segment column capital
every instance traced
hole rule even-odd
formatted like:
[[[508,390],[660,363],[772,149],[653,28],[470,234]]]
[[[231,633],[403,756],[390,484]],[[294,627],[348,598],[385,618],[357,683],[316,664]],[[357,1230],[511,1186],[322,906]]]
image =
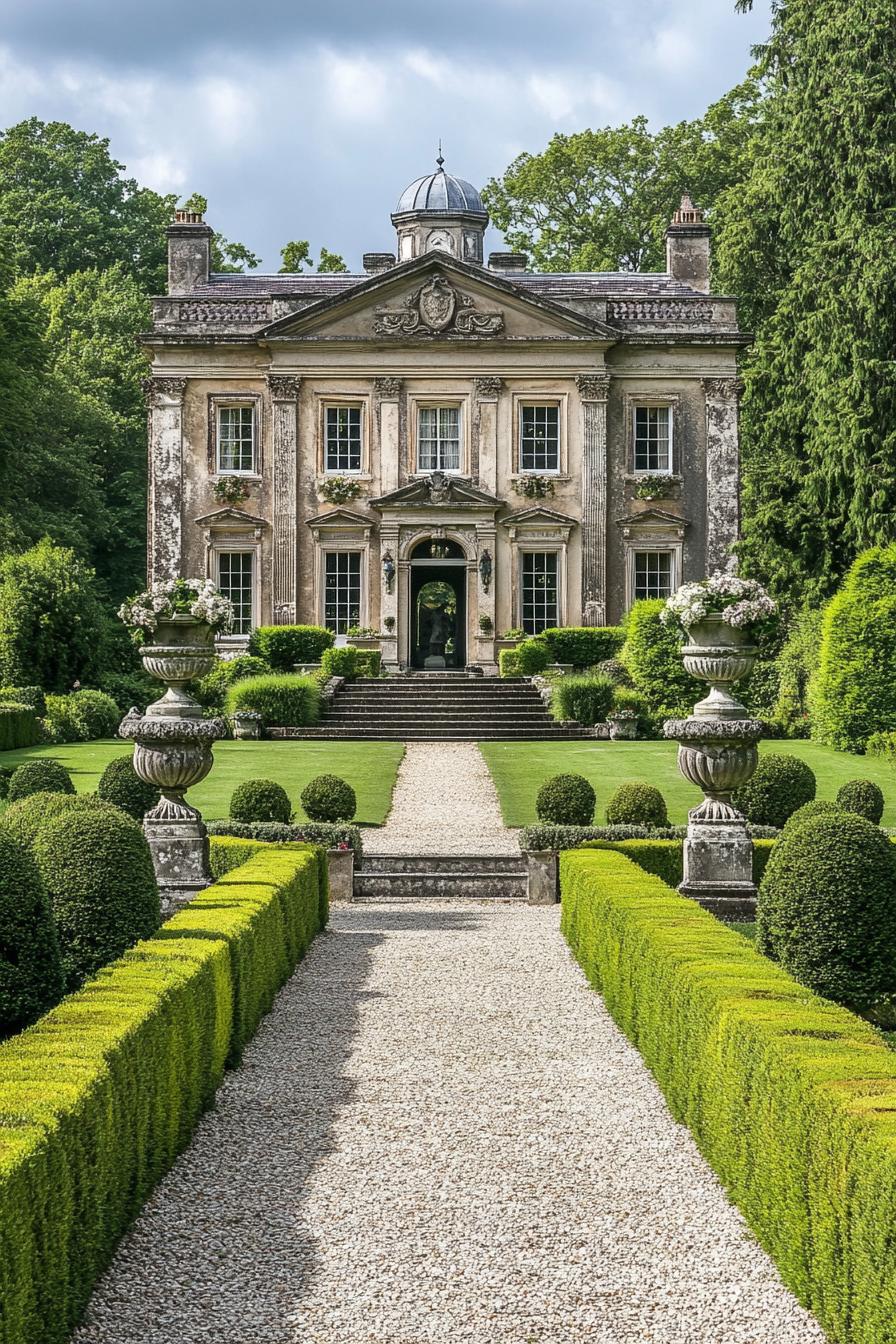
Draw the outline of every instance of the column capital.
[[[489,398],[497,398],[503,385],[503,380],[499,377],[485,376],[474,378],[474,384],[475,392],[478,399]]]
[[[175,377],[151,375],[142,380],[141,387],[148,406],[156,404],[158,398],[162,397],[181,402],[185,392],[187,381],[187,377]]]
[[[701,379],[706,400],[727,401],[736,401],[743,392],[743,382],[735,376],[709,377]]]
[[[375,392],[380,399],[396,399],[400,396],[403,385],[403,379],[396,377],[390,377],[387,376],[374,378],[374,384]]]
[[[292,375],[268,374],[266,379],[271,399],[277,401],[294,401],[298,399],[301,383],[301,377]]]
[[[608,396],[610,380],[610,373],[598,372],[581,374],[576,377],[576,384],[582,401],[599,401],[606,400]]]

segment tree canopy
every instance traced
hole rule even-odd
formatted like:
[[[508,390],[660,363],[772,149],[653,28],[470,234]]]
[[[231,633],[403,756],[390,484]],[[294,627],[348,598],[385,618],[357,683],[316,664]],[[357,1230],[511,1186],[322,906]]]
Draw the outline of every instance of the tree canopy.
[[[300,273],[304,267],[314,267],[309,242],[305,240],[295,240],[286,244],[281,250],[282,263],[279,273]],[[329,251],[326,247],[322,247],[317,268],[317,273],[336,272],[348,272],[348,267],[340,255]]]

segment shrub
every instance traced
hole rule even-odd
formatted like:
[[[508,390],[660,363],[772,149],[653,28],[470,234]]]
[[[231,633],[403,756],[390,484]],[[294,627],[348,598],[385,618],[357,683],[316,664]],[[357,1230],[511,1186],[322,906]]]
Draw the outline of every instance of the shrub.
[[[317,823],[309,821],[287,824],[275,822],[242,823],[229,819],[208,822],[207,828],[210,835],[220,837],[235,837],[270,843],[291,843],[302,842],[327,849],[344,847],[352,849],[359,860],[363,852],[361,831],[357,826],[341,823]]]
[[[0,828],[18,842],[29,846],[33,844],[40,829],[48,822],[65,813],[104,810],[120,811],[116,805],[93,794],[74,794],[39,792],[30,794],[9,806],[0,818]]]
[[[376,678],[380,677],[382,662],[382,655],[379,649],[356,649],[357,659],[358,676]]]
[[[28,849],[0,830],[0,1036],[10,1034],[33,1022],[62,996],[63,986],[59,948],[46,891],[34,860]]]
[[[335,637],[332,632],[321,627],[310,625],[282,625],[258,627],[251,632],[248,648],[249,653],[265,660],[276,671],[290,671],[297,664],[320,662],[324,651],[334,644]]]
[[[263,676],[271,672],[270,666],[264,659],[250,655],[240,655],[232,659],[219,659],[214,668],[193,687],[193,695],[204,707],[223,712],[227,692],[231,685],[248,677]]]
[[[881,822],[885,804],[884,795],[878,785],[872,781],[863,778],[846,782],[837,793],[836,801],[840,808],[865,818],[877,826]]]
[[[162,684],[139,671],[128,673],[115,673],[105,672],[101,679],[103,689],[115,702],[122,717],[134,706],[142,713],[150,702],[160,697],[164,691]]]
[[[860,1011],[870,1010],[879,1000],[896,993],[896,847],[880,829],[862,817],[845,813],[813,816],[782,835],[763,877],[757,910],[757,945],[802,983],[815,992]]]
[[[512,649],[500,649],[498,659],[500,676],[504,678],[515,678],[522,675],[518,657],[517,648]]]
[[[803,821],[819,815],[842,815],[843,809],[836,803],[829,800],[813,799],[796,809],[786,821],[781,833],[789,832],[797,828]]]
[[[311,780],[305,787],[300,797],[303,809],[312,821],[323,822],[351,821],[357,810],[357,801],[355,791],[347,782],[336,776],[329,774],[323,774]]]
[[[83,1312],[93,1286],[153,1188],[185,1146],[197,1121],[212,1101],[227,1062],[235,1061],[320,926],[326,895],[314,850],[270,847],[250,858],[236,873],[215,883],[165,924],[164,932],[127,953],[24,1034],[0,1047],[0,1113],[15,1113],[15,1127],[5,1127],[0,1163],[0,1222],[4,1239],[2,1266],[4,1344],[65,1344]]]
[[[643,826],[647,828],[664,827],[668,826],[668,814],[665,800],[661,792],[655,787],[643,782],[633,782],[621,785],[614,793],[607,804],[606,819],[608,825],[628,825]]]
[[[8,793],[9,783],[15,768],[11,766],[0,766],[0,800],[5,799]]]
[[[89,689],[82,689],[71,694],[69,698],[75,708],[75,713],[84,726],[86,740],[116,737],[122,716],[114,699],[110,696],[100,691]]]
[[[587,826],[592,822],[596,803],[595,792],[588,780],[578,774],[562,774],[553,777],[544,782],[539,790],[536,801],[536,811],[539,821],[561,825]]]
[[[559,720],[575,720],[588,726],[605,721],[613,702],[615,686],[610,679],[602,676],[566,676],[554,683],[551,707],[554,717]]]
[[[115,759],[106,766],[98,784],[97,793],[100,799],[115,805],[137,820],[141,822],[145,814],[157,805],[160,800],[159,790],[139,777],[133,765],[133,756],[129,754]]]
[[[518,645],[515,651],[519,675],[529,677],[542,673],[551,661],[551,656],[548,646],[543,637],[535,636],[524,640]]]
[[[896,1150],[893,1143],[896,1057],[873,1028],[838,1006],[817,998],[693,901],[672,892],[620,854],[588,850],[561,856],[562,926],[573,953],[619,1026],[634,1042],[657,1079],[674,1119],[689,1126],[699,1149],[798,1298],[810,1306],[831,1338],[842,1344],[881,1344],[892,1336],[894,1260],[881,1232],[896,1221]]]
[[[33,849],[50,898],[59,941],[66,987],[71,990],[140,939],[151,936],[160,923],[160,903],[150,850],[140,827],[117,809],[69,809],[38,829]]]
[[[705,695],[707,686],[686,674],[682,661],[682,634],[675,625],[666,625],[659,618],[666,603],[661,599],[636,600],[625,619],[624,628],[626,637],[621,656],[631,675],[635,687],[645,698],[650,709],[674,705],[676,714],[690,713],[694,703]]]
[[[240,710],[248,710],[260,713],[267,726],[303,727],[317,723],[320,712],[320,691],[313,678],[296,674],[271,674],[242,679],[229,688],[225,702],[227,714],[231,715]]]
[[[616,686],[614,690],[612,710],[617,711],[630,711],[647,721],[649,717],[644,697],[640,692],[625,686]]]
[[[57,546],[46,538],[25,553],[6,556],[0,563],[0,680],[15,684],[38,685],[52,691],[66,690],[77,681],[92,680],[100,662],[104,618],[102,608],[97,598],[93,572],[81,561],[73,550]]]
[[[630,673],[622,661],[615,657],[599,661],[589,671],[594,675],[607,677],[615,686],[622,688],[632,688],[633,682]]]
[[[59,762],[52,759],[42,758],[25,762],[15,770],[11,779],[8,792],[8,800],[12,802],[38,792],[44,792],[74,794],[75,790],[70,774]]]
[[[870,756],[881,758],[887,760],[892,764],[896,761],[896,730],[887,732],[876,732],[867,739],[866,746],[866,753]]]
[[[805,803],[814,799],[816,791],[816,776],[809,765],[793,756],[770,754],[761,756],[754,776],[733,795],[735,804],[751,822],[781,828],[792,814]]]
[[[47,694],[46,699],[46,713],[41,722],[45,739],[54,745],[58,745],[87,740],[86,723],[78,711],[77,705],[72,695]]]
[[[810,712],[809,691],[811,680],[817,669],[820,648],[823,611],[819,609],[807,609],[798,615],[793,622],[778,654],[778,691],[773,716],[782,723],[787,734],[792,737],[809,737]]]
[[[818,668],[809,688],[813,737],[834,747],[847,750],[861,749],[873,732],[896,730],[896,544],[867,550],[853,564],[843,584],[827,606],[823,615]]]
[[[683,840],[687,834],[687,826],[680,825],[649,829],[642,826],[621,825],[607,826],[589,826],[539,824],[522,828],[518,837],[521,850],[554,850],[559,851],[577,848],[592,841],[604,841],[619,842],[627,840]],[[755,840],[769,840],[777,838],[778,832],[773,828],[748,826],[748,834]]]
[[[546,629],[541,637],[547,644],[551,661],[585,669],[606,659],[614,659],[621,649],[624,642],[624,632],[621,627],[563,627]]]
[[[0,702],[24,705],[32,709],[38,717],[43,717],[46,709],[45,694],[40,686],[2,686],[0,690]]]
[[[292,807],[288,796],[284,788],[276,782],[266,779],[251,779],[240,784],[232,794],[229,810],[230,817],[237,821],[246,822],[290,822],[292,815]]]
[[[377,677],[380,671],[381,655],[379,650],[358,649],[352,646],[332,647],[324,651],[321,661],[321,671],[323,679],[331,677],[341,677],[349,681],[360,677]]]
[[[0,703],[0,751],[17,749],[35,745],[39,742],[41,735],[37,718],[33,709],[27,705],[12,703]]]

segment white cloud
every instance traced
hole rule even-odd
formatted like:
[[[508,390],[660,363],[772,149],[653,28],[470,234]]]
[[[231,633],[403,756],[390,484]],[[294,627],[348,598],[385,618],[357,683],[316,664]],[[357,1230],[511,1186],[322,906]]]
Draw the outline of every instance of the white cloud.
[[[387,108],[389,91],[388,62],[377,62],[369,58],[346,56],[328,50],[323,54],[320,65],[324,81],[324,90],[331,112],[342,121],[365,121],[382,118]]]
[[[651,60],[655,67],[674,76],[689,73],[698,62],[700,54],[700,49],[691,31],[686,31],[683,27],[670,27],[659,28],[654,38],[651,51]]]

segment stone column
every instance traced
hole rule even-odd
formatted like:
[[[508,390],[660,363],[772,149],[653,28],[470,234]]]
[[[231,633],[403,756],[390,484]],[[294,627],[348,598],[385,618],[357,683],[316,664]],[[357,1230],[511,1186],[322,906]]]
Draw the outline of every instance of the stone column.
[[[585,626],[602,626],[606,624],[607,471],[607,404],[610,378],[607,373],[581,374],[576,380],[582,406],[583,474],[582,553],[582,619]]]
[[[742,384],[733,376],[702,379],[706,406],[706,574],[737,569],[737,560],[730,549],[739,536],[740,518],[738,405]]]
[[[297,407],[301,378],[287,375],[269,374],[267,380],[272,406],[273,510],[273,584],[272,617],[275,624],[294,624],[297,616],[297,548],[296,525],[297,503]]]
[[[496,578],[497,530],[494,523],[476,525],[476,569],[474,589],[478,599],[478,604],[469,623],[474,632],[475,644],[475,659],[468,653],[468,662],[474,662],[481,667],[485,675],[494,675],[499,671],[495,653],[496,621]],[[490,633],[483,632],[478,624],[481,615],[489,616],[492,624]],[[491,563],[490,574],[487,566],[482,563],[486,553]]]
[[[398,488],[399,482],[399,457],[400,453],[399,434],[399,402],[403,380],[393,377],[381,377],[374,380],[378,417],[380,493],[386,494]]]
[[[381,645],[383,666],[397,672],[399,665],[399,578],[398,574],[399,528],[398,524],[383,523],[380,528],[380,578],[381,586],[380,601],[381,623]],[[395,567],[391,583],[387,582],[385,561],[388,555]],[[387,629],[385,622],[388,617],[393,622],[391,630]]]
[[[183,504],[183,400],[187,381],[185,377],[152,376],[144,380],[143,388],[147,403],[148,423],[148,461],[149,469],[147,570],[149,584],[177,578],[181,575],[182,560]]]
[[[478,479],[481,488],[496,495],[498,478],[497,459],[497,422],[498,400],[503,381],[497,377],[478,377],[474,380],[477,435],[476,446],[478,461],[477,468],[473,473]]]

